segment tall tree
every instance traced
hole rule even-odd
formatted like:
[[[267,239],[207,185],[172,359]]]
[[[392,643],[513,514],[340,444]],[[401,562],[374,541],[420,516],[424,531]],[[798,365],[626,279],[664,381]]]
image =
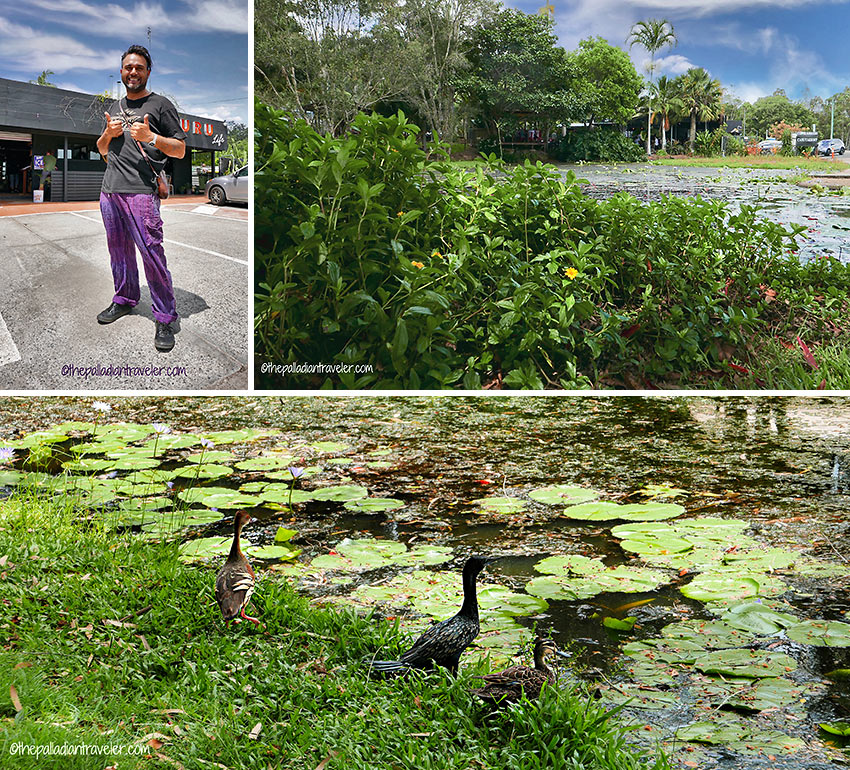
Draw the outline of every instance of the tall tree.
[[[273,106],[292,110],[299,117],[310,119],[317,128],[338,134],[345,130],[358,112],[374,108],[379,102],[401,96],[405,87],[403,62],[404,56],[397,35],[391,34],[379,23],[393,0],[256,0],[255,17],[255,66],[259,96]]]
[[[690,117],[689,148],[693,154],[696,134],[696,126],[697,120],[710,120],[719,116],[722,104],[723,89],[718,80],[712,79],[708,72],[702,68],[691,68],[676,80],[679,92],[679,97],[687,113]]]
[[[459,84],[458,90],[470,103],[491,134],[500,133],[500,123],[521,113],[532,114],[544,123],[559,120],[567,120],[574,110],[573,96],[568,89],[569,76],[566,51],[558,45],[551,19],[540,15],[529,15],[517,10],[506,9],[475,29],[469,53],[470,68]]]
[[[576,117],[580,117],[588,124],[598,121],[610,121],[616,123],[625,123],[634,115],[642,82],[627,54],[619,48],[611,45],[601,37],[582,40],[577,49],[566,54],[570,75],[569,88],[576,101]]]
[[[748,127],[755,135],[763,137],[768,133],[770,126],[781,122],[791,124],[800,124],[809,127],[815,120],[814,115],[805,105],[790,101],[783,92],[760,98],[753,103],[752,107],[748,109],[747,116]]]
[[[494,0],[408,0],[392,9],[383,22],[395,30],[402,42],[406,75],[405,98],[414,106],[430,128],[444,140],[451,141],[454,135],[457,121],[456,96],[456,85],[458,78],[470,66],[466,56],[475,27],[495,14],[498,7]]]
[[[666,149],[667,139],[667,131],[670,126],[671,119],[684,112],[684,107],[674,80],[662,75],[656,83],[654,92],[653,101],[660,119],[662,138],[662,149]]]
[[[639,21],[631,27],[630,34],[626,41],[630,43],[630,48],[636,44],[642,45],[650,54],[649,76],[650,84],[647,94],[648,104],[646,150],[649,155],[651,151],[652,97],[653,93],[653,79],[655,67],[655,57],[658,51],[668,46],[676,46],[677,40],[672,24],[665,19],[651,19],[644,21]]]

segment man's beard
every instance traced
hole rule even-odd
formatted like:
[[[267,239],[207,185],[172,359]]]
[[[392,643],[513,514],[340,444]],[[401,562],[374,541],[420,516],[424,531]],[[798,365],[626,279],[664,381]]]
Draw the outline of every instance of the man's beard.
[[[147,84],[141,80],[134,83],[130,83],[129,79],[123,81],[128,93],[136,93],[145,90]]]

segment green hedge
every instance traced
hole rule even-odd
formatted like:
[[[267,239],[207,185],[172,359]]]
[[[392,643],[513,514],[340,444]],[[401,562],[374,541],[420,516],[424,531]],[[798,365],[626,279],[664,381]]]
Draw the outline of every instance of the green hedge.
[[[601,202],[583,195],[576,177],[539,162],[516,167],[461,168],[444,161],[429,162],[415,140],[419,131],[400,114],[387,118],[359,115],[349,136],[333,139],[260,104],[257,109],[255,235],[257,383],[259,387],[478,388],[497,381],[507,388],[584,387],[637,376],[658,380],[718,367],[731,352],[745,355],[753,336],[784,323],[805,323],[814,329],[824,316],[844,312],[850,269],[832,259],[802,266],[793,254],[795,233],[759,217],[752,206],[732,215],[724,202],[671,198],[645,205],[623,192]],[[370,374],[288,379],[262,374],[261,362],[341,362],[373,365]],[[765,287],[772,287],[777,297],[766,298]]]

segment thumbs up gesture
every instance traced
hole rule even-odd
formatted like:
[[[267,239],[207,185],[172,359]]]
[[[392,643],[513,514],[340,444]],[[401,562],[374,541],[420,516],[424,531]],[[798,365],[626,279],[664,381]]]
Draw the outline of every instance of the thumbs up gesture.
[[[123,132],[123,125],[121,120],[110,116],[107,111],[105,114],[106,123],[105,134],[110,137],[113,138],[120,136]]]
[[[145,142],[149,142],[153,140],[154,134],[149,125],[149,118],[147,114],[143,118],[143,122],[135,122],[131,125],[130,130],[131,137],[136,141]]]

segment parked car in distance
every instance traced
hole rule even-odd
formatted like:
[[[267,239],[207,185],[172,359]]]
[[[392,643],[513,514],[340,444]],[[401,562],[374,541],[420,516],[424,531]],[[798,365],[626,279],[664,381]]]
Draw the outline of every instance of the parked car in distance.
[[[817,146],[817,154],[822,155],[831,155],[833,152],[839,155],[843,155],[845,151],[845,146],[842,140],[834,138],[832,139],[825,139],[820,141]]]
[[[222,205],[228,202],[242,202],[247,203],[249,199],[250,177],[247,164],[233,173],[212,178],[207,183],[205,187],[205,193],[212,205]]]
[[[767,139],[760,142],[758,145],[762,154],[775,154],[782,146],[782,141],[775,139]]]

